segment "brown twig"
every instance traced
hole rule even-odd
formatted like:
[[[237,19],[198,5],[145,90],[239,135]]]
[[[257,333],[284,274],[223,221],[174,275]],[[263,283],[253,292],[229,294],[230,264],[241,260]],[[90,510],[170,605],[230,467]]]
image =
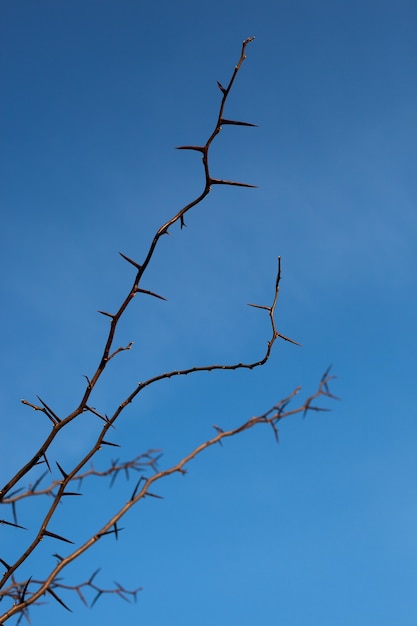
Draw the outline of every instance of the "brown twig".
[[[275,437],[278,441],[278,422],[286,418],[299,414],[305,414],[310,411],[327,411],[324,407],[317,406],[313,403],[320,397],[333,399],[337,398],[329,391],[329,383],[334,377],[327,371],[320,382],[317,390],[300,405],[292,409],[287,408],[290,403],[300,392],[301,388],[297,388],[288,396],[260,415],[252,417],[236,428],[224,430],[218,426],[213,426],[216,432],[215,436],[203,442],[170,468],[159,471],[147,478],[140,477],[129,500],[96,532],[83,544],[66,557],[59,557],[59,561],[46,579],[39,583],[39,588],[26,598],[0,616],[0,624],[14,615],[27,610],[29,606],[36,603],[57,581],[57,577],[63,569],[92,547],[99,540],[109,534],[117,534],[119,521],[132,507],[147,496],[154,497],[161,497],[150,490],[156,483],[173,474],[185,474],[185,466],[208,448],[222,442],[223,440],[237,435],[256,426],[263,425],[271,426]],[[20,589],[24,583],[19,583]],[[73,590],[77,587],[67,587]],[[83,582],[81,586],[88,584]]]
[[[35,454],[12,478],[0,492],[0,503],[9,504],[12,508],[14,522],[2,521],[18,530],[23,529],[17,522],[16,502],[34,496],[49,495],[52,501],[36,533],[25,550],[11,565],[0,559],[5,570],[0,585],[0,599],[7,597],[14,603],[0,618],[0,625],[14,615],[27,616],[28,607],[38,604],[47,592],[65,608],[70,610],[58,595],[57,590],[73,590],[85,602],[81,589],[88,587],[98,592],[92,604],[104,593],[115,593],[124,599],[130,595],[135,597],[138,590],[128,591],[118,584],[111,591],[100,588],[93,583],[95,573],[88,581],[72,586],[63,584],[58,576],[71,563],[103,537],[112,534],[117,538],[120,530],[118,523],[130,508],[146,496],[159,498],[159,495],[150,490],[154,484],[167,476],[177,473],[183,474],[188,463],[209,447],[260,424],[269,424],[278,440],[277,423],[285,417],[310,411],[326,410],[313,404],[319,396],[332,397],[327,384],[331,379],[328,371],[322,378],[318,391],[307,399],[303,405],[287,411],[288,403],[300,392],[298,388],[289,396],[260,416],[250,418],[237,428],[228,431],[214,425],[216,436],[202,443],[175,465],[162,471],[157,468],[157,451],[152,450],[126,462],[113,461],[105,471],[100,472],[92,466],[88,471],[83,469],[103,446],[118,446],[105,438],[123,411],[145,387],[173,377],[216,370],[254,369],[265,364],[270,357],[273,345],[278,338],[300,345],[295,341],[277,331],[275,320],[275,312],[278,300],[281,276],[281,260],[279,256],[272,304],[268,306],[255,304],[249,306],[267,311],[270,322],[271,333],[262,357],[249,363],[212,364],[165,372],[139,383],[119,405],[111,416],[103,415],[89,404],[90,397],[108,364],[117,354],[131,349],[132,342],[113,350],[114,338],[119,322],[136,294],[140,293],[164,300],[163,296],[140,286],[142,278],[152,259],[160,239],[177,222],[182,229],[185,225],[184,215],[204,200],[214,185],[254,187],[250,184],[211,177],[209,163],[210,146],[224,125],[255,126],[254,124],[227,119],[223,115],[228,96],[245,57],[246,48],[253,38],[243,41],[240,58],[226,87],[218,83],[222,96],[216,123],[213,131],[203,146],[179,146],[181,150],[187,149],[201,152],[205,180],[201,193],[166,222],[156,231],[143,262],[138,263],[120,252],[122,258],[137,271],[132,286],[115,313],[98,311],[109,319],[110,325],[99,362],[92,376],[85,376],[86,385],[77,407],[65,417],[60,417],[38,395],[39,405],[23,400],[23,404],[46,415],[51,423],[50,433]],[[94,476],[111,476],[112,483],[120,472],[138,471],[150,467],[154,473],[150,476],[140,476],[129,499],[99,530],[67,556],[56,555],[58,562],[45,580],[29,579],[18,583],[16,574],[20,567],[32,555],[45,537],[68,544],[71,540],[50,530],[49,526],[59,504],[65,496],[75,496],[80,494],[68,489],[69,484]],[[87,411],[100,419],[101,429],[93,445],[69,470],[56,463],[60,476],[59,480],[53,480],[44,490],[38,487],[49,472],[44,472],[33,485],[23,491],[18,488],[19,481],[38,464],[45,463],[50,474],[51,468],[46,455],[54,439],[67,425]]]

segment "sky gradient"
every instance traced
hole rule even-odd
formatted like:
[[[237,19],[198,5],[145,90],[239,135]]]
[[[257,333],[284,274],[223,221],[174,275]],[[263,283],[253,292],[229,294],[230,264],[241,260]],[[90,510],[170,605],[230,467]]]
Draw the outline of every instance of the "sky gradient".
[[[164,371],[211,363],[253,361],[262,356],[270,333],[267,316],[246,303],[271,304],[278,254],[282,257],[283,272],[277,317],[278,331],[302,343],[302,348],[278,341],[268,364],[251,372],[213,373],[162,382],[146,390],[121,418],[113,439],[120,444],[119,458],[127,459],[151,448],[163,449],[162,469],[213,435],[213,422],[227,429],[263,412],[301,384],[305,395],[314,392],[325,369],[332,363],[336,401],[323,403],[332,411],[282,422],[278,447],[269,429],[255,429],[208,451],[191,464],[187,475],[159,483],[160,500],[146,499],[123,520],[119,541],[108,538],[67,571],[68,584],[80,582],[101,566],[101,585],[144,586],[135,605],[104,596],[90,612],[70,592],[64,596],[74,616],[52,601],[31,611],[32,624],[50,625],[135,623],[147,625],[346,626],[367,624],[415,626],[417,619],[417,430],[415,400],[417,369],[416,141],[417,3],[404,0],[191,2],[21,0],[1,7],[1,182],[2,354],[1,387],[3,414],[0,424],[2,484],[30,456],[48,431],[47,421],[19,403],[22,397],[34,403],[38,393],[60,416],[72,411],[99,359],[109,322],[95,311],[116,309],[134,277],[118,251],[142,262],[156,229],[201,191],[204,181],[199,154],[173,150],[178,145],[204,143],[215,124],[220,97],[216,81],[226,84],[238,59],[242,40],[255,35],[226,108],[226,116],[258,124],[259,128],[224,127],[212,149],[212,175],[258,185],[258,190],[218,187],[186,217],[187,227],[162,240],[142,285],[163,295],[167,302],[144,297],[133,301],[117,334],[117,346],[134,340],[134,349],[118,356],[94,396],[95,407],[109,414],[139,382]],[[92,483],[78,508],[61,507],[53,529],[80,542],[85,518],[99,525],[134,488],[120,476],[112,491],[104,481]],[[98,428],[91,418],[73,428],[55,445],[52,457],[66,467],[83,452]],[[1,527],[0,557],[11,562],[16,547],[27,545],[22,531]],[[55,544],[46,542],[28,575],[41,576],[54,561]],[[20,507],[21,524],[31,527],[42,513],[41,502]],[[112,458],[106,450],[97,465]]]

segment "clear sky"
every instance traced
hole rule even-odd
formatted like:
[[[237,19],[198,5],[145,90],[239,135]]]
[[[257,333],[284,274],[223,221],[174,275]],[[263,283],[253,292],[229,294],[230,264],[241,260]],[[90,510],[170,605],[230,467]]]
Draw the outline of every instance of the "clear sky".
[[[167,370],[211,363],[252,361],[263,355],[269,332],[266,316],[246,303],[271,303],[278,254],[282,256],[283,274],[277,319],[279,331],[302,343],[301,348],[278,341],[268,365],[252,372],[214,373],[167,381],[146,390],[122,417],[113,437],[124,460],[151,448],[163,448],[162,468],[213,434],[212,423],[228,428],[268,409],[299,384],[306,395],[314,391],[325,368],[332,363],[338,402],[326,403],[333,411],[282,422],[278,447],[269,428],[254,430],[209,451],[191,464],[186,477],[173,477],[157,487],[164,500],[147,499],[125,518],[118,543],[109,536],[67,573],[68,584],[82,582],[99,566],[101,585],[144,586],[135,606],[104,596],[90,612],[70,593],[62,596],[76,614],[69,614],[53,601],[32,611],[32,623],[45,626],[130,624],[184,626],[307,626],[415,626],[417,619],[416,380],[417,368],[416,145],[417,5],[412,0],[242,0],[238,1],[22,0],[2,4],[0,12],[1,86],[1,238],[2,418],[0,423],[2,483],[27,459],[48,431],[47,419],[20,404],[21,397],[35,403],[37,393],[62,417],[78,404],[86,375],[94,372],[109,322],[96,309],[114,310],[130,285],[133,270],[117,256],[119,250],[141,262],[156,228],[199,193],[204,182],[199,154],[174,151],[173,146],[204,142],[214,126],[220,94],[215,80],[226,83],[239,56],[242,40],[255,34],[225,114],[258,124],[260,128],[225,127],[211,153],[213,175],[259,185],[257,190],[218,187],[187,217],[187,228],[163,239],[142,285],[167,297],[168,301],[137,297],[121,326],[116,343],[135,342],[133,350],[118,356],[94,397],[95,407],[110,414],[139,381]],[[120,478],[111,492],[103,480],[91,484],[81,504],[65,501],[51,529],[79,542],[130,496],[133,485]],[[57,443],[51,456],[66,467],[86,449],[98,425],[88,418]],[[26,545],[24,531],[2,527],[0,557],[12,562],[17,549]],[[55,561],[51,554],[63,547],[44,540],[40,557],[25,573],[40,578]],[[41,500],[18,508],[20,524],[32,528],[42,512]],[[97,464],[103,469],[111,455],[106,449]]]

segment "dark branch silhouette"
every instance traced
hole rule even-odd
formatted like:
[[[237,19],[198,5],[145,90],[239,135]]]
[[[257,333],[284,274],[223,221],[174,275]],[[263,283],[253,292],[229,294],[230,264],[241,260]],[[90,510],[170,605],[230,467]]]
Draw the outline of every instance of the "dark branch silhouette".
[[[227,185],[254,188],[252,184],[213,178],[209,166],[210,147],[223,126],[234,125],[253,128],[256,124],[224,118],[224,109],[237,75],[245,59],[246,48],[253,38],[243,41],[240,57],[227,86],[217,83],[222,96],[214,129],[203,146],[185,145],[177,149],[197,151],[201,154],[204,173],[204,184],[201,193],[158,228],[141,263],[120,252],[121,257],[135,270],[135,275],[130,289],[115,312],[98,311],[109,319],[109,330],[96,368],[91,376],[85,376],[85,387],[75,407],[68,415],[63,416],[37,395],[37,402],[22,400],[23,404],[45,415],[50,426],[49,433],[36,452],[0,490],[0,501],[10,513],[10,519],[0,520],[2,525],[11,526],[18,532],[28,532],[27,546],[10,564],[0,557],[3,573],[0,584],[0,600],[4,600],[5,611],[0,616],[0,624],[4,624],[13,616],[28,618],[29,608],[39,604],[47,594],[67,610],[71,610],[61,598],[61,593],[70,590],[86,605],[93,606],[103,594],[114,594],[125,600],[134,599],[140,589],[128,590],[118,583],[110,590],[95,584],[96,571],[88,580],[72,586],[64,583],[61,576],[64,569],[107,535],[113,535],[117,539],[122,529],[119,524],[124,515],[141,500],[147,497],[160,498],[156,491],[160,480],[175,473],[184,474],[189,463],[206,449],[256,426],[266,425],[272,428],[274,436],[278,441],[278,421],[297,414],[325,410],[314,402],[320,398],[335,398],[328,389],[332,377],[328,370],[320,381],[317,391],[292,408],[292,403],[301,390],[298,388],[263,414],[244,419],[239,427],[229,430],[213,425],[216,435],[197,446],[171,467],[161,470],[158,464],[161,455],[159,450],[149,450],[128,461],[112,460],[103,472],[93,466],[93,458],[104,445],[112,449],[119,447],[110,438],[112,428],[124,409],[147,387],[172,377],[216,370],[254,369],[265,364],[270,357],[273,346],[277,339],[299,344],[277,330],[275,318],[281,279],[281,260],[279,256],[274,289],[270,304],[249,304],[266,312],[270,323],[270,334],[262,354],[250,362],[210,364],[163,372],[138,384],[120,403],[112,415],[102,414],[90,405],[90,398],[109,362],[120,353],[132,349],[132,341],[125,346],[114,347],[115,332],[126,310],[138,293],[165,300],[162,295],[141,287],[142,279],[156,251],[160,239],[178,222],[181,230],[185,225],[185,215],[208,195],[213,185]],[[91,529],[88,539],[81,543],[74,543],[72,538],[64,536],[54,530],[54,516],[63,498],[78,497],[85,482],[95,478],[109,477],[111,486],[121,473],[128,479],[133,473],[138,476],[127,502],[122,506],[115,505],[113,513],[100,528]],[[96,417],[100,428],[93,445],[69,467],[49,458],[51,445],[59,434],[72,422],[87,412]],[[56,562],[46,577],[25,578],[20,574],[21,568],[37,550],[42,540],[47,537],[54,545],[52,549],[65,550],[64,556],[55,551]],[[18,507],[20,502],[34,497],[49,498],[46,512],[37,528],[28,530],[20,522]],[[38,468],[39,464],[46,468],[29,483],[29,474]],[[92,596],[87,601],[86,593]]]

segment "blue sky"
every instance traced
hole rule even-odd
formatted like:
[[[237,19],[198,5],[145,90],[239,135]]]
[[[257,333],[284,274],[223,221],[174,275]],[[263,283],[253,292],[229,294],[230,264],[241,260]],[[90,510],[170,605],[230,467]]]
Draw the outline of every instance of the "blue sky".
[[[196,459],[185,478],[171,478],[157,487],[164,500],[147,499],[125,518],[119,541],[102,542],[68,573],[68,584],[79,582],[101,566],[100,583],[145,587],[135,606],[104,596],[90,613],[69,593],[64,599],[76,613],[72,616],[53,602],[32,611],[33,624],[141,623],[147,626],[228,624],[277,626],[415,625],[417,619],[416,378],[417,333],[416,192],[416,133],[417,7],[413,1],[285,1],[169,2],[24,0],[1,7],[1,172],[2,364],[1,476],[7,478],[26,460],[48,431],[48,424],[19,402],[41,396],[62,417],[78,404],[86,375],[95,371],[108,322],[96,309],[115,310],[134,276],[117,251],[141,261],[157,228],[200,192],[203,181],[199,155],[174,151],[174,146],[205,141],[215,122],[220,95],[215,80],[226,83],[238,58],[242,39],[256,35],[227,106],[227,116],[256,123],[259,129],[224,128],[212,151],[212,174],[260,185],[254,190],[219,187],[187,217],[187,228],[163,239],[142,285],[167,297],[167,302],[137,297],[118,332],[116,344],[135,342],[133,351],[119,355],[94,396],[95,407],[110,414],[138,382],[163,371],[209,363],[251,361],[262,355],[270,332],[264,314],[245,305],[271,302],[278,254],[282,256],[283,274],[277,320],[279,330],[303,344],[301,348],[278,342],[267,366],[249,373],[205,374],[164,382],[145,391],[122,417],[114,437],[125,460],[150,448],[163,448],[163,468],[212,435],[212,423],[230,428],[269,408],[298,385],[309,395],[330,363],[335,374],[333,411],[282,422],[278,447],[269,430],[255,429]],[[84,519],[98,526],[133,489],[120,478],[119,492],[98,481],[89,486],[81,504],[60,510],[53,529],[81,542],[86,532]],[[98,425],[91,420],[70,428],[51,453],[65,468],[85,450]],[[1,528],[0,556],[9,562],[27,540],[14,529]],[[57,546],[44,542],[39,558],[29,568],[34,577],[46,572]],[[21,524],[33,526],[43,511],[41,502],[21,507]],[[106,466],[105,452],[96,465]]]

